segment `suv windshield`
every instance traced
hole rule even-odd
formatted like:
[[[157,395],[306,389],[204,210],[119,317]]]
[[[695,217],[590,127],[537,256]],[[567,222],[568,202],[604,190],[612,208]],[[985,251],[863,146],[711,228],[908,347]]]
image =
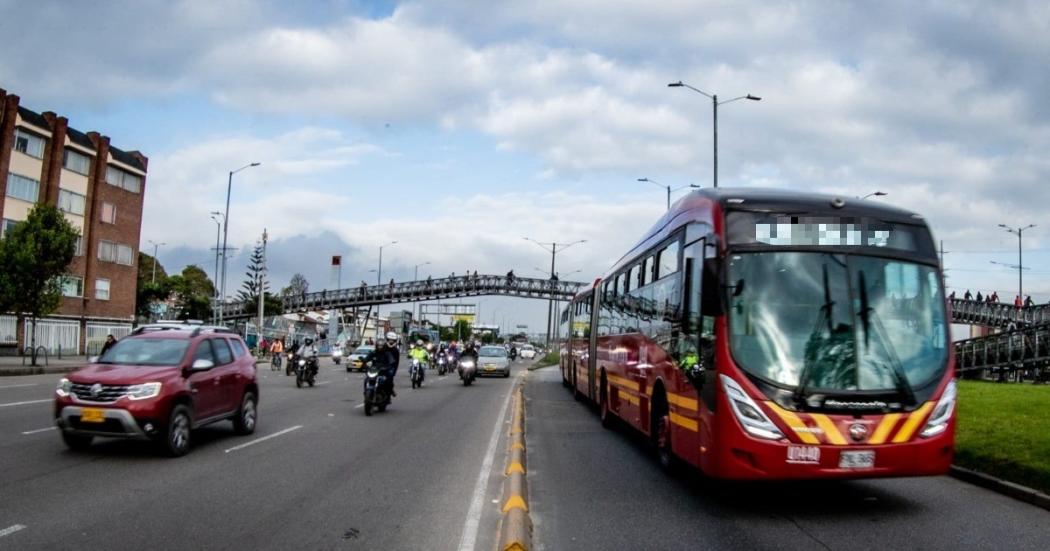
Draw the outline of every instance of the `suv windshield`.
[[[731,255],[728,280],[737,287],[730,300],[730,346],[736,362],[749,373],[783,386],[809,390],[840,391],[898,390],[904,396],[943,372],[947,362],[945,310],[936,268],[899,260],[852,255],[809,252],[760,252]]]
[[[119,341],[103,355],[99,358],[98,363],[111,364],[153,366],[177,366],[182,359],[189,345],[189,340],[165,338],[127,338]]]

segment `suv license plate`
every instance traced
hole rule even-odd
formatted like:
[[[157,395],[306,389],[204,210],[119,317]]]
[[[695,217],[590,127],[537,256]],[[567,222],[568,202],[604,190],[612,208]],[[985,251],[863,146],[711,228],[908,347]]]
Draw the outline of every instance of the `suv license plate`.
[[[839,464],[839,468],[844,469],[869,469],[874,467],[875,457],[875,451],[870,450],[866,451],[843,451],[840,456]]]
[[[105,419],[104,410],[92,408],[86,408],[82,409],[80,418],[81,422],[90,423],[103,423]]]

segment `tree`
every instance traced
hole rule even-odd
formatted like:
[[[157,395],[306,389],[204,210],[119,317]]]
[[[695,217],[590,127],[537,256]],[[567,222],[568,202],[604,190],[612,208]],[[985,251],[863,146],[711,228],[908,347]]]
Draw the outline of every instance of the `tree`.
[[[291,279],[288,286],[282,289],[281,296],[286,298],[291,297],[301,296],[309,292],[309,284],[306,278],[300,273],[295,273]]]
[[[470,338],[472,331],[471,324],[467,321],[462,319],[455,322],[455,324],[450,327],[440,327],[440,339],[444,341],[458,340],[462,340]]]
[[[175,296],[179,319],[207,319],[211,314],[211,302],[215,292],[215,287],[204,270],[197,266],[191,265],[184,268],[181,274],[168,277],[171,293]]]
[[[268,291],[268,285],[263,276],[265,270],[264,265],[264,259],[263,246],[260,244],[255,247],[250,258],[246,274],[246,278],[238,295],[239,300],[246,302],[257,302],[257,298],[260,291],[260,282],[264,293]]]
[[[59,306],[62,294],[63,275],[74,256],[79,233],[56,207],[39,203],[29,212],[26,220],[9,229],[0,243],[0,311],[13,311],[21,323],[28,314],[32,325],[30,346],[34,349],[33,365],[36,361],[35,349],[36,320],[51,313]]]
[[[153,257],[143,252],[138,252],[138,267],[136,301],[136,316],[147,318],[151,316],[151,305],[156,302],[167,300],[171,294],[171,283],[163,266]],[[156,277],[155,282],[153,275],[154,264],[156,264]]]

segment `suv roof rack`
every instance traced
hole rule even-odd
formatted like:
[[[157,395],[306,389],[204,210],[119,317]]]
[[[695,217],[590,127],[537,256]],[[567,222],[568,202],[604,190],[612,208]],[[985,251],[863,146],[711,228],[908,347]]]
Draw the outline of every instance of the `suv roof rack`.
[[[217,333],[239,334],[235,331],[223,326],[206,326],[197,320],[190,320],[190,323],[184,323],[177,321],[166,321],[159,323],[148,324],[140,326],[133,331],[131,335],[136,335],[144,333],[148,331],[165,331],[169,330],[182,331],[188,331],[192,329],[191,338],[198,336],[201,332],[206,331]]]

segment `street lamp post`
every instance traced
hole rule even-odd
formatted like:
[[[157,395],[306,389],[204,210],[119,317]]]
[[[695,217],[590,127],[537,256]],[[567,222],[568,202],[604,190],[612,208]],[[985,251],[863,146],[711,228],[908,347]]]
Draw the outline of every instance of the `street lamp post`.
[[[228,227],[230,201],[232,189],[232,181],[233,175],[245,169],[260,166],[260,162],[253,162],[235,170],[229,172],[226,202],[226,208],[223,219],[222,263],[222,277],[220,298],[223,302],[225,298],[227,263],[227,249]],[[223,312],[221,306],[219,308],[219,323],[223,322]]]
[[[1036,226],[1035,224],[1030,224],[1024,227],[1013,228],[1005,224],[999,224],[999,226],[1009,232],[1017,235],[1018,239],[1018,296],[1024,301],[1022,273],[1024,269],[1022,259],[1022,238],[1023,232]]]
[[[755,101],[760,101],[762,98],[749,94],[720,102],[719,103],[717,94],[709,94],[688,84],[679,81],[666,85],[669,87],[682,87],[690,89],[711,99],[713,108],[713,187],[718,188],[718,120],[717,118],[718,106],[744,99]]]
[[[154,246],[153,263],[151,280],[151,284],[155,284],[156,269],[157,261],[157,253],[159,246],[163,246],[167,244],[164,242],[159,243],[149,240],[148,242]]]
[[[385,244],[379,247],[379,259],[377,273],[377,286],[382,284],[381,272],[382,268],[382,254],[383,248],[399,243],[396,240]]]
[[[223,214],[218,211],[211,211],[211,219],[215,221],[217,225],[215,256],[215,268],[213,274],[213,285],[214,289],[213,298],[213,310],[212,323],[216,324],[218,320],[219,304],[219,287],[218,283],[219,275],[220,243],[222,223],[220,217],[224,219]]]
[[[555,242],[543,243],[528,237],[523,237],[523,239],[535,243],[545,250],[550,249],[551,255],[551,262],[550,275],[552,279],[556,276],[555,266],[555,260],[556,254],[576,244],[585,243],[587,240],[580,240],[569,243],[559,243]],[[546,340],[549,347],[550,343],[552,329],[553,311],[554,301],[552,297],[549,301]]]
[[[671,200],[671,192],[677,191],[688,188],[700,188],[700,186],[695,184],[690,184],[686,186],[681,186],[677,188],[672,188],[668,185],[666,186],[660,183],[645,177],[641,178],[638,178],[637,181],[650,183],[666,189],[667,210],[670,210]]]

